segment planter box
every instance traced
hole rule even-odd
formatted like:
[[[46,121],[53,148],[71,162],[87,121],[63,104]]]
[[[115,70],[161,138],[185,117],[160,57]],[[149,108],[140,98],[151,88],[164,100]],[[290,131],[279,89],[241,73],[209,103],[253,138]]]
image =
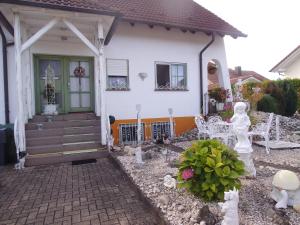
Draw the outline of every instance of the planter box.
[[[223,111],[224,109],[224,103],[222,103],[218,102],[217,104],[216,102],[216,107],[217,111]]]

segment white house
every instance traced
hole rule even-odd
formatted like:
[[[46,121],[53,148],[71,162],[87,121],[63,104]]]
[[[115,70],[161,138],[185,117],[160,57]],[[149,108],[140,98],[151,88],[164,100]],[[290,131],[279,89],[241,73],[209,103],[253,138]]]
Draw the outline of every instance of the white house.
[[[299,45],[291,52],[278,63],[269,71],[271,72],[275,72],[285,76],[288,78],[295,78],[300,79],[300,45]]]
[[[153,130],[147,130],[147,124],[162,123],[168,121],[169,114],[168,109],[172,107],[175,126],[175,131],[177,135],[194,127],[193,117],[200,113],[206,113],[208,85],[207,69],[208,63],[212,60],[217,63],[220,70],[219,83],[227,89],[230,85],[223,37],[228,34],[234,38],[247,36],[237,29],[191,0],[136,0],[120,1],[114,0],[78,1],[0,0],[0,13],[2,49],[0,56],[0,100],[0,124],[18,122],[18,143],[21,151],[33,149],[30,143],[41,143],[37,140],[38,131],[32,132],[24,138],[28,128],[35,126],[46,126],[37,123],[50,100],[56,104],[58,113],[64,115],[81,115],[85,112],[93,112],[101,118],[101,138],[97,137],[102,144],[106,144],[106,115],[113,115],[117,119],[112,128],[115,140],[119,142],[120,135],[126,135],[127,130],[120,131],[121,124],[136,123],[136,104],[142,105],[141,115],[143,119],[145,136],[153,136]],[[51,129],[57,129],[43,134],[47,141],[58,145],[65,144],[55,142],[55,132],[60,132],[58,123]],[[52,86],[48,82],[52,74]],[[78,133],[78,141],[84,135]],[[65,133],[58,133],[65,138]],[[7,55],[3,55],[6,49]],[[3,64],[7,64],[7,69]]]

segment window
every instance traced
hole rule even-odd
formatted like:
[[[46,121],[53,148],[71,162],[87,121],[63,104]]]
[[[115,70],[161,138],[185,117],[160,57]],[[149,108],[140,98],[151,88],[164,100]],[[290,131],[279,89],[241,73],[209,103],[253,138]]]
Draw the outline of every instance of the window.
[[[129,144],[134,145],[132,144],[137,144],[138,139],[137,134],[138,125],[136,124],[120,124],[119,127],[119,143],[122,144]],[[141,125],[141,140],[144,141],[145,139],[145,125],[143,122]]]
[[[156,63],[156,88],[160,90],[185,90],[186,88],[186,76],[187,64],[173,63]]]
[[[107,88],[111,90],[127,90],[129,87],[129,81],[128,70],[129,72],[128,63],[129,65],[128,60],[120,59],[107,59],[106,61],[107,75]]]

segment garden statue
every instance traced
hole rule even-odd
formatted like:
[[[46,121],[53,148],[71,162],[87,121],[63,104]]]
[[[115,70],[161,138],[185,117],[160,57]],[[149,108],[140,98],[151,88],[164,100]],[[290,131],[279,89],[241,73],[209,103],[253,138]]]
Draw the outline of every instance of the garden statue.
[[[141,115],[140,117],[141,109],[141,105],[139,104],[136,105],[137,117],[137,141],[138,147],[136,148],[135,155],[136,161],[138,165],[142,165],[144,163],[142,159],[141,140],[142,140],[141,135],[142,135],[141,126]]]
[[[242,91],[242,80],[240,79],[239,78],[235,86],[236,87],[235,96],[236,100],[239,101],[243,100]]]
[[[271,198],[277,202],[278,203],[274,206],[277,208],[287,208],[287,206],[293,206],[294,209],[299,212],[300,206],[300,183],[299,179],[295,173],[291,171],[287,170],[280,170],[274,175],[272,185],[273,185],[273,189],[271,193]]]
[[[168,187],[169,188],[176,188],[176,179],[172,178],[172,176],[170,175],[166,175],[164,178],[164,183],[163,181],[164,186]]]
[[[250,120],[246,112],[247,105],[243,102],[237,102],[234,107],[234,114],[232,118],[231,117],[231,121],[233,125],[233,131],[237,137],[237,143],[234,148],[234,150],[238,152],[239,156],[239,159],[243,161],[245,165],[246,170],[251,176],[256,177],[256,172],[251,154],[253,151],[249,138],[248,131],[251,124]]]
[[[217,204],[221,207],[221,211],[224,215],[221,225],[239,225],[238,207],[239,199],[239,192],[234,188],[233,192],[231,189],[229,192],[225,192],[224,195],[224,197],[225,203],[219,203]]]

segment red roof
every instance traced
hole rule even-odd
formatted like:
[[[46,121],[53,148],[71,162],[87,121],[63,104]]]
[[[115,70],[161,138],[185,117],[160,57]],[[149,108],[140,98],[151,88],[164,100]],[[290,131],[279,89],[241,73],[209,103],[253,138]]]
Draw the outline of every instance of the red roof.
[[[254,78],[260,81],[262,81],[269,80],[269,79],[259,74],[254,71],[244,70],[242,70],[240,76],[237,71],[232,69],[229,69],[229,73],[231,85],[232,84],[236,83],[240,78],[243,81],[248,79],[250,78]],[[210,90],[211,89],[219,86],[218,76],[217,73],[208,73],[208,80],[212,83],[208,85],[208,89]]]
[[[202,31],[207,33],[216,32],[221,35],[230,35],[235,38],[238,37],[245,37],[247,36],[217,16],[193,1],[194,0],[0,0],[0,2],[15,4],[27,5],[48,8],[59,9],[73,11],[87,12],[89,13],[110,14],[114,15],[121,14],[121,19],[125,21],[143,23],[154,25],[160,25],[168,27],[174,27],[192,31]]]

